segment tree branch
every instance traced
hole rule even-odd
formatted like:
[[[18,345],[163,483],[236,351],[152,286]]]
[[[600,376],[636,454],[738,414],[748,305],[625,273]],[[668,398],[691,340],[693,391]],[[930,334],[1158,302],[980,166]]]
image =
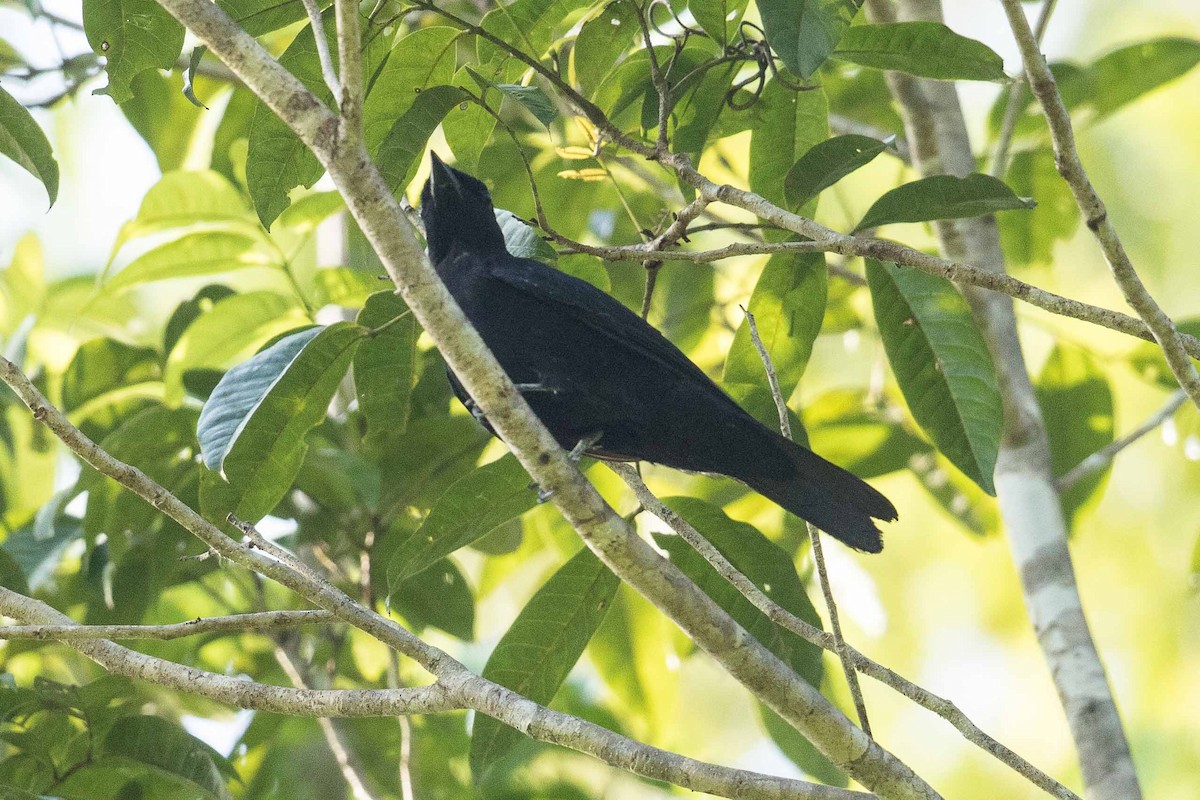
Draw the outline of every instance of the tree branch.
[[[245,679],[226,676],[171,662],[131,650],[108,641],[67,637],[71,647],[87,656],[113,673],[143,680],[175,690],[198,695],[236,707],[289,715],[322,716],[372,717],[457,710],[465,707],[460,700],[442,684],[413,688],[357,690],[305,690],[264,684]],[[0,613],[34,627],[76,627],[71,619],[38,600],[22,595],[0,586]]]
[[[214,633],[242,633],[250,631],[261,632],[306,625],[321,624],[338,621],[334,615],[325,610],[306,610],[302,611],[273,611],[197,619],[182,623],[155,625],[77,625],[0,626],[0,640],[56,640],[66,642],[98,639],[119,640],[171,640],[191,636]]]
[[[969,289],[964,292],[991,352],[1004,408],[1002,435],[994,478],[1000,513],[1020,576],[1027,609],[1066,714],[1080,759],[1089,798],[1135,800],[1140,796],[1128,746],[1104,669],[1085,618],[1067,542],[1067,525],[1053,480],[1047,431],[1023,355],[1011,300],[999,294]],[[886,79],[900,106],[916,165],[923,175],[944,173],[962,176],[976,171],[976,161],[954,85],[888,72]],[[995,218],[991,216],[936,224],[941,250],[951,258],[968,260],[1001,274],[1006,269]],[[941,22],[941,0],[901,0],[899,6],[906,18]],[[881,0],[868,0],[867,9],[875,19],[888,22],[892,7]]]
[[[1001,0],[1023,59],[1031,91],[1039,102],[1050,129],[1057,169],[1070,188],[1087,226],[1098,242],[1115,280],[1129,304],[1152,332],[1163,351],[1171,371],[1197,407],[1200,408],[1200,374],[1189,358],[1174,322],[1150,295],[1132,263],[1108,215],[1104,204],[1096,192],[1079,157],[1069,113],[1058,91],[1056,82],[1025,16],[1020,0]]]
[[[607,466],[627,484],[642,507],[665,523],[694,549],[714,570],[775,624],[836,655],[838,646],[832,635],[795,616],[776,603],[747,577],[741,573],[698,531],[651,492],[633,466],[619,462],[607,462]],[[1078,796],[980,729],[951,701],[926,690],[846,644],[845,651],[857,670],[890,687],[905,697],[949,722],[968,740],[1059,800],[1081,800]]]
[[[615,573],[653,602],[738,680],[809,739],[838,767],[883,797],[932,798],[938,794],[906,766],[855,727],[819,693],[752,637],[674,566],[641,540],[585,479],[533,413],[429,265],[401,209],[360,142],[339,140],[336,121],[299,83],[217,7],[204,0],[159,0],[160,4],[194,33],[289,125],[322,162],[416,318],[435,341],[449,365],[536,483],[552,494],[554,503],[585,541]],[[480,696],[482,711],[522,731],[533,730],[526,700],[504,689]],[[405,646],[413,647],[411,634],[405,631]],[[450,657],[440,652],[435,668]],[[341,614],[344,604],[339,598],[335,612]],[[458,664],[455,673],[465,680]]]
[[[842,634],[839,616],[829,581],[818,528],[806,521],[806,526],[822,592],[830,622],[836,654],[840,660],[861,727],[868,735],[872,735],[864,699],[855,670],[847,652],[847,644]],[[776,406],[782,435],[788,439],[793,440],[789,411],[781,390],[771,357],[761,339],[753,313],[745,310],[751,338],[765,369],[771,394]]]
[[[267,576],[418,663],[438,679],[434,685],[421,689],[310,691],[268,686],[209,673],[140,654],[103,640],[74,641],[71,646],[114,672],[182,691],[190,691],[240,707],[307,716],[390,716],[470,708],[494,718],[538,740],[554,743],[594,756],[617,768],[693,790],[730,798],[825,800],[861,800],[863,794],[705,763],[645,745],[578,718],[545,708],[506,688],[471,673],[465,666],[393,621],[361,605],[313,572],[303,572],[230,538],[141,471],[112,457],[77,429],[55,408],[14,364],[0,356],[0,377],[32,411],[34,418],[46,425],[76,456],[166,514],[224,558]],[[33,625],[70,625],[72,620],[40,602],[0,588],[0,613]]]
[[[324,28],[321,10],[316,0],[301,0],[307,14],[317,53],[323,79],[333,98],[338,98],[340,93],[339,80],[336,68],[333,62]]]

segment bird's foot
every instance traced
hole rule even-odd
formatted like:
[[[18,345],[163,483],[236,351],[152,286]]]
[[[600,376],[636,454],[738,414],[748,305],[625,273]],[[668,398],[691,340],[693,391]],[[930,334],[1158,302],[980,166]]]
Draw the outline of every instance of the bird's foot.
[[[602,430],[588,435],[578,441],[577,443],[568,454],[568,458],[572,461],[577,464],[585,453],[599,442],[603,435]]]
[[[486,424],[486,418],[484,414],[477,404],[472,398],[462,402],[464,405],[475,419],[482,424]]]
[[[567,454],[568,458],[577,465],[584,453],[593,446],[598,443],[604,433],[597,432],[581,439]],[[541,487],[535,482],[531,482],[528,488],[537,490],[537,501],[539,504],[547,502],[555,493],[551,490],[547,490]]]

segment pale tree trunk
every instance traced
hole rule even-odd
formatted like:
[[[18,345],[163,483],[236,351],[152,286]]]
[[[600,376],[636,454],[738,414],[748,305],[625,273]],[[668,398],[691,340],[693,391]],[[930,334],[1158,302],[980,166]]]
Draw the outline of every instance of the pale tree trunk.
[[[1018,337],[1012,298],[976,287],[964,286],[963,291],[993,355],[1004,406],[1003,434],[994,477],[1001,517],[1020,577],[1026,607],[1064,709],[1078,754],[1088,800],[1136,800],[1141,794],[1130,751],[1104,669],[1084,615],[1067,542],[1067,525],[1053,481],[1047,433]],[[915,167],[924,175],[945,174],[964,176],[978,170],[954,84],[889,73],[888,84],[900,106]],[[1006,268],[994,216],[938,224],[937,233],[945,257],[1001,272]],[[941,0],[900,0],[894,8],[882,0],[870,0],[867,11],[876,22],[893,21],[896,9],[901,19],[942,21]]]

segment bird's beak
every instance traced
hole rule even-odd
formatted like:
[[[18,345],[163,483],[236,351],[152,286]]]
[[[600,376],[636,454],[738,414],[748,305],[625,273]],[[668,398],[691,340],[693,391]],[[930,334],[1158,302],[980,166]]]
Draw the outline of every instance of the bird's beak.
[[[445,197],[451,194],[461,194],[461,184],[453,169],[445,165],[435,152],[431,151],[430,190],[431,196],[436,200],[440,196]]]

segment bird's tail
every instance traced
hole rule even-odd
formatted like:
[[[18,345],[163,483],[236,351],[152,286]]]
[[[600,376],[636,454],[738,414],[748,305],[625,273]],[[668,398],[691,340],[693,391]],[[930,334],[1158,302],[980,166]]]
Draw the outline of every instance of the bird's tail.
[[[853,548],[872,553],[880,552],[883,546],[881,535],[873,519],[892,521],[898,517],[895,507],[886,497],[858,477],[822,458],[806,448],[772,432],[774,451],[786,456],[792,467],[791,475],[734,475],[753,489],[797,516],[808,521]]]

